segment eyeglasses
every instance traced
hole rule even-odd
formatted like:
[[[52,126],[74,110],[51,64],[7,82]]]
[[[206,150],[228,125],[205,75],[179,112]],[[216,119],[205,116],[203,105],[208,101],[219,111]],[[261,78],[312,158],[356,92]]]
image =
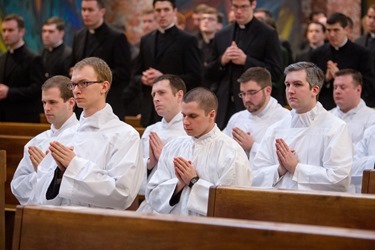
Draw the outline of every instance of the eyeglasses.
[[[243,11],[247,9],[251,6],[250,4],[244,5],[236,5],[232,4],[231,9],[234,10],[239,10]]]
[[[255,95],[259,92],[265,88],[265,87],[262,88],[256,91],[255,90],[244,92],[237,93],[239,94],[237,95],[241,98],[243,98],[247,96],[251,96]]]
[[[71,82],[67,84],[67,86],[70,90],[74,90],[74,89],[77,85],[79,89],[83,89],[92,84],[99,83],[101,83],[105,81],[98,80],[96,81],[80,81],[77,83]]]

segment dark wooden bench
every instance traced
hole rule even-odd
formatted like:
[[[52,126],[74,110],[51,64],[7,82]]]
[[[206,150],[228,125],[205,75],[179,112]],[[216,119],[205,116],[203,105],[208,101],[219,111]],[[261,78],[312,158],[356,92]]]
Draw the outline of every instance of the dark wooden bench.
[[[6,171],[6,151],[4,150],[0,150],[0,219],[0,237],[1,239],[5,239],[6,237],[5,224],[5,191]],[[5,249],[5,240],[1,240],[0,242],[0,248],[1,250]]]
[[[15,208],[19,203],[15,196],[12,194],[10,184],[17,167],[19,163],[23,156],[24,147],[29,140],[33,138],[33,136],[4,135],[0,134],[0,149],[3,149],[7,151],[6,158],[7,166],[4,196],[2,195],[5,199],[5,212],[6,232],[7,236],[6,240],[7,248],[11,245],[12,234],[13,230],[15,213]],[[140,196],[140,198],[136,198],[132,205],[127,210],[136,210],[139,206],[140,200],[144,196]]]
[[[8,135],[4,135],[0,134],[0,149],[6,150],[7,154],[7,177],[5,191],[5,204],[19,204],[17,199],[12,195],[10,187],[10,183],[13,177],[15,171],[19,163],[23,156],[23,152],[25,144],[34,137],[32,136],[26,136]]]
[[[362,184],[362,188],[361,192],[367,194],[375,194],[375,169],[365,169],[363,173]]]
[[[232,187],[219,186],[215,187],[211,187],[209,193],[208,212],[208,216],[230,218],[280,222],[326,226],[375,230],[375,195],[353,194],[333,192],[305,192],[293,190],[260,189],[254,188],[240,188]]]
[[[214,218],[167,215],[143,214],[135,212],[87,208],[63,208],[28,206],[17,206],[16,219],[13,241],[13,249],[91,249],[212,249],[326,249],[371,249],[375,243],[375,235],[374,231],[328,227],[324,227],[240,220]]]
[[[19,163],[23,156],[23,152],[24,146],[33,136],[29,136],[5,135],[0,134],[0,149],[6,150],[6,160],[7,164],[5,177],[6,176],[4,195],[3,197],[5,201],[5,218],[6,238],[5,237],[6,244],[6,249],[10,249],[12,241],[12,236],[14,221],[15,213],[15,209],[19,202],[11,192],[10,183],[13,177],[15,171]]]
[[[49,129],[50,129],[50,124],[31,123],[27,123],[7,122],[0,122],[0,134],[7,135],[16,135],[29,136],[33,136],[33,137]]]
[[[137,116],[125,116],[124,119],[125,122],[130,125],[134,127],[142,127],[141,123],[141,119],[136,117]]]

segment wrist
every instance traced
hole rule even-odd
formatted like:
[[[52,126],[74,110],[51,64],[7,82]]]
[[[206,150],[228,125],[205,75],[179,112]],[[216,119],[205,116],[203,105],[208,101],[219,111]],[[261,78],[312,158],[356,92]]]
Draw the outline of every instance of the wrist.
[[[188,185],[191,189],[195,183],[200,179],[198,178],[200,177],[197,176],[193,177],[190,181]]]

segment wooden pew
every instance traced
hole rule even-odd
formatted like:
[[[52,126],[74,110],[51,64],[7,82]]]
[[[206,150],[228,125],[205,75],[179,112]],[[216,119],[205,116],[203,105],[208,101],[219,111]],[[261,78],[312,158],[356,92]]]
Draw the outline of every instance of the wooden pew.
[[[124,119],[125,122],[130,125],[134,127],[142,127],[141,123],[141,119],[136,117],[137,116],[125,116]]]
[[[375,232],[366,230],[301,225],[214,218],[167,215],[144,214],[135,212],[109,210],[89,208],[70,208],[17,206],[16,221],[14,233],[13,249],[64,249],[216,249],[320,249],[371,249],[375,243]]]
[[[23,152],[24,146],[33,136],[25,136],[1,135],[0,133],[0,149],[6,150],[7,154],[6,155],[7,168],[6,171],[5,192],[4,196],[5,202],[5,213],[6,239],[6,249],[11,249],[13,227],[14,223],[15,212],[15,208],[19,203],[15,196],[11,193],[10,183],[13,177],[15,171],[19,163],[23,156]]]
[[[363,173],[362,184],[362,188],[361,192],[367,194],[375,194],[375,169],[365,169]]]
[[[4,200],[5,195],[5,191],[6,171],[6,151],[4,150],[0,150],[0,219],[0,237],[1,239],[5,239],[6,234],[5,231],[5,198]],[[4,250],[5,248],[5,240],[0,240],[0,250]]]
[[[280,222],[326,226],[375,230],[375,195],[350,194],[346,193],[330,192],[305,192],[293,190],[286,190],[247,188],[216,186],[218,187],[211,187],[209,193],[208,212],[208,216],[230,218]]]
[[[40,119],[40,123],[42,123],[49,124],[49,123],[44,113],[40,113],[39,115]]]
[[[10,183],[13,177],[15,171],[19,163],[23,156],[23,150],[25,145],[29,140],[33,138],[33,136],[29,136],[5,135],[0,134],[0,149],[6,150],[7,154],[7,178],[5,192],[5,204],[19,204],[17,199],[12,195],[10,187]]]
[[[141,138],[145,130],[145,128],[141,127],[135,127],[135,128],[139,134],[140,136]]]
[[[7,122],[0,122],[0,134],[7,135],[14,135],[31,136],[35,136],[46,130],[50,129],[50,124],[31,123],[27,123]]]

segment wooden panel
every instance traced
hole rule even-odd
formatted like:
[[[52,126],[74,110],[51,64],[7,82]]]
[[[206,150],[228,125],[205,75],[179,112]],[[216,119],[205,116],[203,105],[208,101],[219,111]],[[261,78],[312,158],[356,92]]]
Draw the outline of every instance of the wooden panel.
[[[299,225],[213,218],[165,215],[145,214],[134,212],[87,208],[59,208],[31,206],[27,207],[17,206],[13,246],[13,250],[20,249],[75,249],[320,249],[369,249],[375,245],[375,232],[363,230]]]
[[[341,227],[366,229],[375,230],[375,195],[354,194],[330,192],[304,192],[293,190],[284,190],[228,187],[219,186],[210,188],[208,211],[208,216],[230,218],[291,223]]]
[[[137,116],[125,116],[124,121],[128,124],[134,127],[142,127],[141,123],[141,119],[136,117]]]
[[[10,183],[13,177],[15,171],[19,163],[23,156],[23,149],[27,142],[33,138],[32,136],[23,136],[1,135],[0,133],[0,149],[6,150],[7,154],[7,178],[5,188],[5,204],[19,204],[18,201],[11,192]]]
[[[361,192],[363,193],[370,194],[375,194],[375,170],[373,169],[365,169],[363,173],[362,184],[362,188]]]
[[[49,129],[50,129],[50,124],[29,123],[6,122],[0,122],[0,134],[13,135],[34,136],[35,136]]]
[[[5,192],[6,170],[6,151],[4,150],[0,150],[0,219],[0,237],[1,239],[5,239]],[[0,250],[4,250],[5,248],[5,240],[0,240]]]

